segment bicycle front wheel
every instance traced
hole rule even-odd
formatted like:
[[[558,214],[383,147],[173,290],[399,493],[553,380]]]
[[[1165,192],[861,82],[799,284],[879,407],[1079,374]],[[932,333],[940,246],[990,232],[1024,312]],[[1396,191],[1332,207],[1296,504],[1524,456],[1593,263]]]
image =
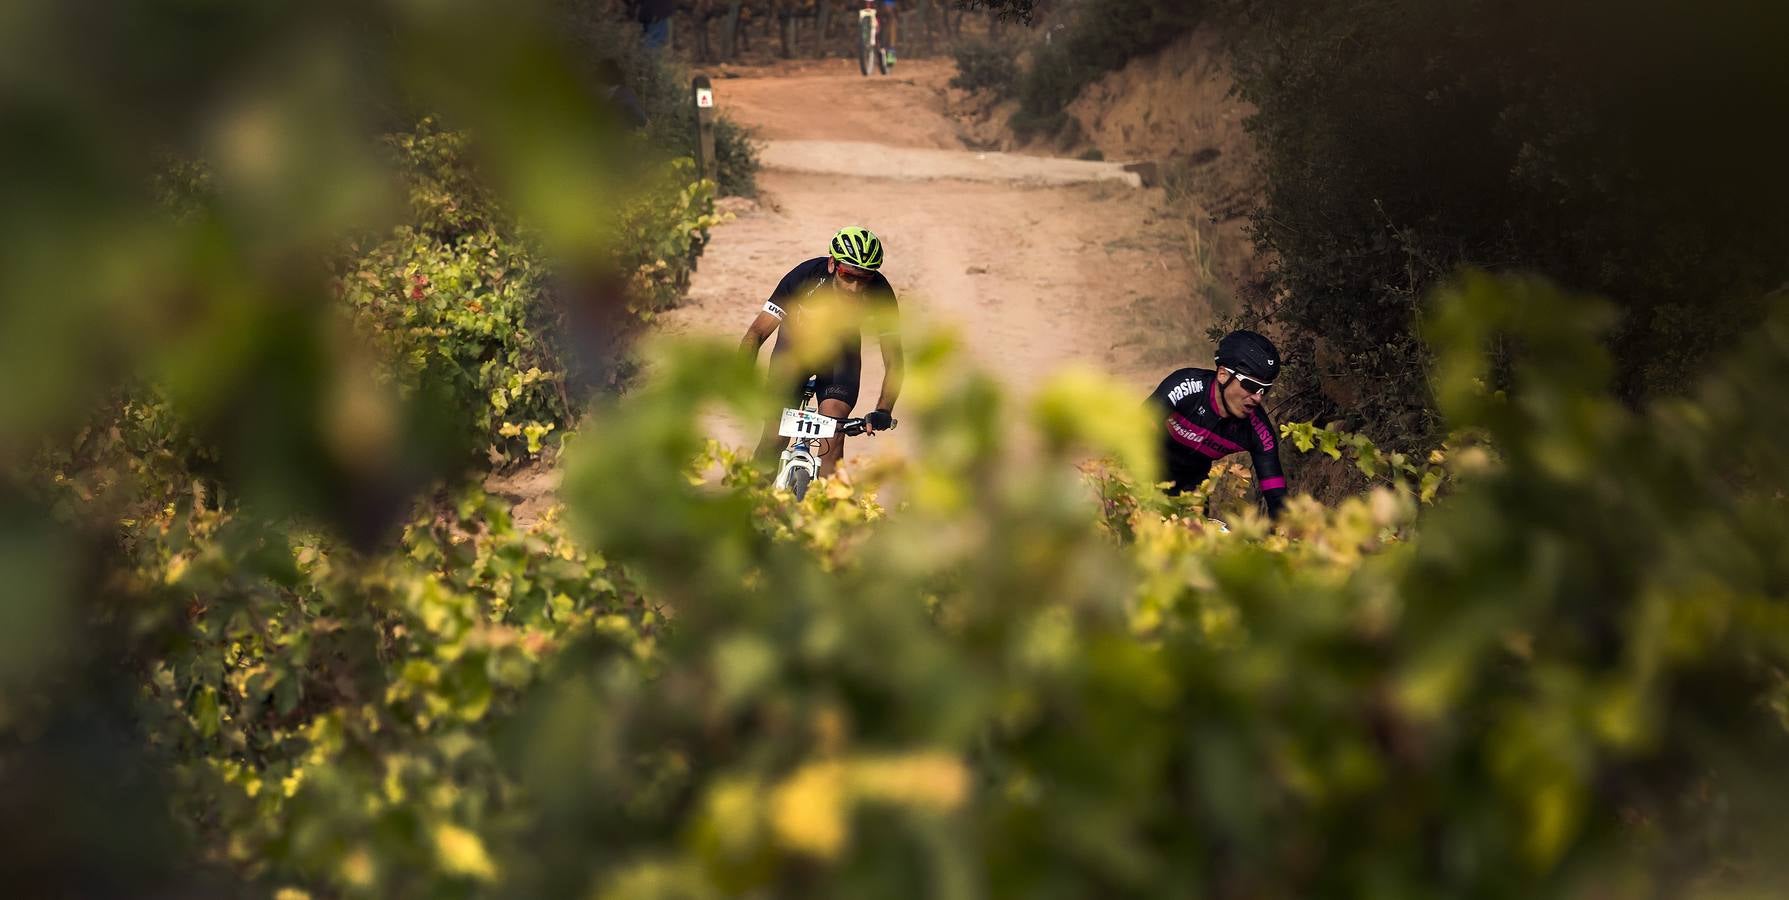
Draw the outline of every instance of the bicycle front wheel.
[[[789,473],[788,486],[796,501],[800,502],[805,496],[810,484],[811,475],[806,468],[796,468]]]
[[[859,60],[862,76],[871,76],[875,56],[877,52],[872,37],[872,30],[873,26],[869,19],[860,17],[860,31]]]

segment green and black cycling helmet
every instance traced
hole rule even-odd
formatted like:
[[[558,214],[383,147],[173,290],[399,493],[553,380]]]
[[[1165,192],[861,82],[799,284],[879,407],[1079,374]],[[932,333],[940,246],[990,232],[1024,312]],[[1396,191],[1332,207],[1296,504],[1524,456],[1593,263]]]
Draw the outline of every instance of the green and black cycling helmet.
[[[1251,331],[1242,330],[1229,333],[1219,342],[1215,361],[1218,366],[1229,368],[1256,381],[1269,385],[1277,378],[1280,359],[1278,352],[1271,341],[1261,334]]]
[[[852,226],[841,229],[832,239],[830,246],[830,255],[834,260],[863,270],[877,271],[884,260],[884,249],[882,243],[874,233],[860,227]]]

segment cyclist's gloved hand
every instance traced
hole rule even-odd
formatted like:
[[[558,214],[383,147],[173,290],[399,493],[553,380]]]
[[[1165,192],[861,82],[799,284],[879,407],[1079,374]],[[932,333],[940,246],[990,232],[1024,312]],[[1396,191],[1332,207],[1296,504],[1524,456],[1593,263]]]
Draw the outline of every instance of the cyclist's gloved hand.
[[[886,430],[894,428],[895,421],[888,410],[874,410],[864,418],[872,432]]]

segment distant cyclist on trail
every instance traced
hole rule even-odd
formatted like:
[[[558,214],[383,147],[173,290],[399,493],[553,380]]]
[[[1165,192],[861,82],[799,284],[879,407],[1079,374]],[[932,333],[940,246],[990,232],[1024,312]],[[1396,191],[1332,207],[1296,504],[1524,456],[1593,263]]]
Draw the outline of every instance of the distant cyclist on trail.
[[[818,412],[841,420],[850,416],[858,401],[862,358],[862,341],[866,326],[877,336],[886,369],[876,409],[866,416],[867,433],[893,428],[892,410],[900,390],[904,364],[898,328],[898,305],[891,284],[878,270],[884,261],[884,247],[875,234],[861,227],[845,227],[831,239],[828,255],[805,261],[784,276],[745,333],[739,348],[753,359],[772,333],[781,330],[771,358],[771,376],[799,402],[801,386],[809,376],[817,377]],[[771,461],[782,449],[786,440],[777,435],[778,417],[772,417],[758,446],[758,458]],[[821,476],[831,475],[843,454],[843,435],[821,442]]]
[[[1269,339],[1253,331],[1235,331],[1220,340],[1215,359],[1216,369],[1183,368],[1169,375],[1145,401],[1161,418],[1163,433],[1161,448],[1164,467],[1173,484],[1170,495],[1193,491],[1208,477],[1213,461],[1234,453],[1247,452],[1251,458],[1259,491],[1272,518],[1280,516],[1288,489],[1277,451],[1277,432],[1261,403],[1277,374],[1281,358]]]

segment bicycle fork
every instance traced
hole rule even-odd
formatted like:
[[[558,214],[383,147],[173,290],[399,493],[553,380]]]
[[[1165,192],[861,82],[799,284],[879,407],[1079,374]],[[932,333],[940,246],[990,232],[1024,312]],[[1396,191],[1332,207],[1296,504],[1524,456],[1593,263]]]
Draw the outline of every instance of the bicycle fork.
[[[785,449],[780,455],[778,473],[773,486],[778,489],[789,489],[792,473],[798,469],[806,469],[811,480],[818,478],[819,462],[810,449],[808,441],[804,441],[792,442],[789,448]]]

